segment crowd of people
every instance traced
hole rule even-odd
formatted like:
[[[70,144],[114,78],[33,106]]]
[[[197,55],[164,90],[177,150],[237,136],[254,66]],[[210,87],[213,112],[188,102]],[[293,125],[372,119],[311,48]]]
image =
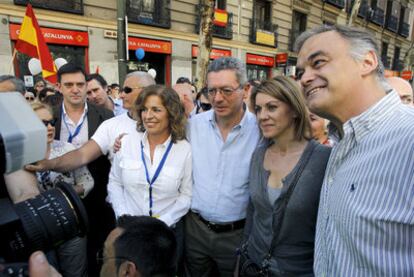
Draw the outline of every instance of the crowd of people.
[[[413,93],[411,84],[399,78],[385,78],[375,38],[366,31],[346,26],[320,26],[301,34],[295,44],[298,57],[296,78],[276,76],[264,81],[247,80],[245,64],[237,58],[227,57],[211,61],[208,67],[206,86],[198,92],[188,78],[181,77],[172,88],[157,84],[147,72],[130,72],[121,86],[110,84],[99,74],[86,75],[82,68],[70,63],[59,68],[57,87],[50,90],[45,82],[35,83],[36,96],[27,94],[21,81],[11,76],[0,76],[0,91],[21,91],[48,130],[47,152],[43,160],[5,177],[9,197],[16,203],[55,186],[57,181],[69,182],[82,199],[89,217],[90,227],[86,237],[76,237],[45,254],[36,251],[29,261],[31,276],[90,276],[122,276],[414,276],[414,166]],[[21,187],[13,188],[7,184],[12,179],[26,180]],[[52,96],[60,97],[53,102],[45,100]]]

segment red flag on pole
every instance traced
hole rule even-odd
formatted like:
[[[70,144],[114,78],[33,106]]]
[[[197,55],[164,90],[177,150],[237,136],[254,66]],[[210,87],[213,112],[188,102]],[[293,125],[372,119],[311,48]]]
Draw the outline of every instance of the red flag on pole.
[[[45,42],[33,10],[31,4],[28,4],[26,11],[20,30],[19,36],[15,46],[15,49],[31,57],[39,59],[41,64],[42,70],[42,74],[43,78],[53,83],[57,83],[57,71],[51,55],[49,51],[48,47]]]

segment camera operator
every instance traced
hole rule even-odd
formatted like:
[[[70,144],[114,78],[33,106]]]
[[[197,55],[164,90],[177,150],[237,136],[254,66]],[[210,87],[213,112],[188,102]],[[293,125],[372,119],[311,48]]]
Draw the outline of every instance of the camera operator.
[[[9,174],[4,174],[4,179],[0,177],[0,198],[4,197],[8,197],[15,203],[21,202],[28,199],[33,197],[39,194],[39,192],[35,175],[25,170],[21,169]],[[25,87],[23,81],[11,75],[0,75],[0,93],[3,92],[17,91],[24,95],[25,91]],[[7,191],[3,188],[7,187]]]

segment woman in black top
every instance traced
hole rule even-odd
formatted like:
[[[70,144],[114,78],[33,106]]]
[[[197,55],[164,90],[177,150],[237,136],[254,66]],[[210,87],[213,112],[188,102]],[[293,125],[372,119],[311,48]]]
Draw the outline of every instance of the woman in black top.
[[[251,263],[251,267],[240,273],[241,276],[255,276],[254,270],[260,270],[266,263],[269,276],[313,276],[313,261],[315,229],[320,190],[330,152],[330,148],[321,145],[311,139],[309,116],[303,97],[296,83],[288,77],[278,76],[273,79],[265,81],[252,93],[251,99],[263,137],[261,142],[252,157],[249,179],[250,201],[245,232],[244,244],[241,249],[244,254],[241,261],[245,265]],[[253,275],[247,274],[252,271]]]

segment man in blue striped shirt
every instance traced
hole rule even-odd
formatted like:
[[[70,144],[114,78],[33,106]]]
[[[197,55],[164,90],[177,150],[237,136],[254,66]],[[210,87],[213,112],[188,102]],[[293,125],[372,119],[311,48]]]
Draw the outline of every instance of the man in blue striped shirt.
[[[402,104],[397,93],[389,88],[383,77],[383,66],[379,58],[378,49],[375,38],[365,31],[343,26],[321,26],[303,33],[296,41],[296,49],[298,53],[297,76],[301,83],[310,110],[334,123],[337,127],[340,139],[338,143],[333,149],[325,175],[321,196],[317,223],[314,268],[316,276],[414,276],[414,109]]]

